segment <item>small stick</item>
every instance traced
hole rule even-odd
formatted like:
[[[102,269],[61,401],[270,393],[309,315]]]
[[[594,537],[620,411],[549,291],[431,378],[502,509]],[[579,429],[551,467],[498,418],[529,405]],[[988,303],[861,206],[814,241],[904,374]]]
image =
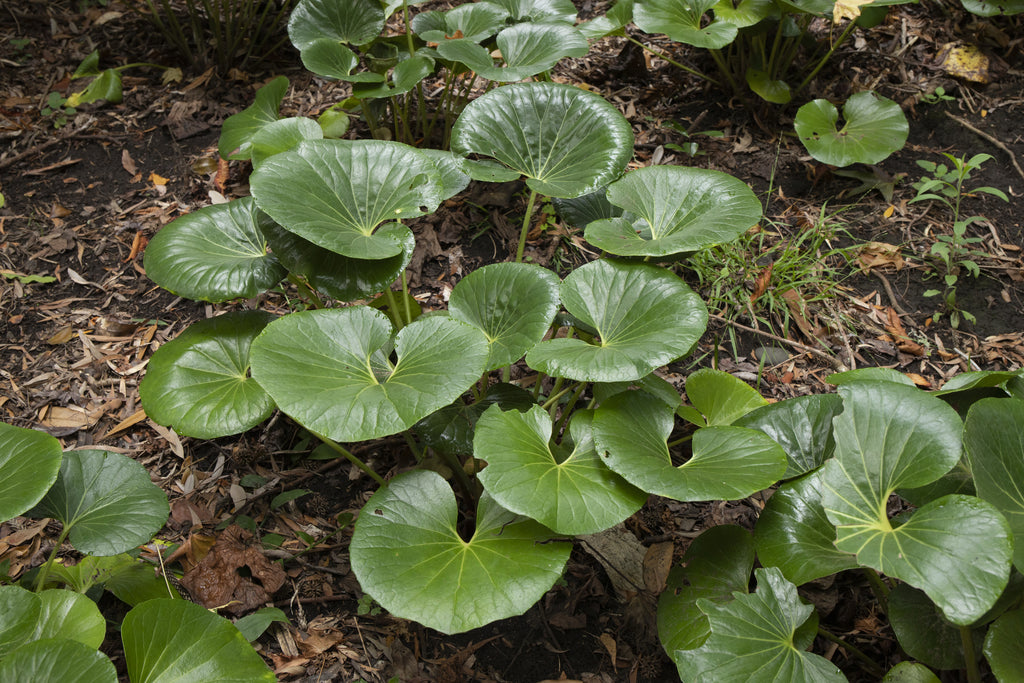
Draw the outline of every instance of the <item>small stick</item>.
[[[809,353],[826,361],[835,369],[839,372],[847,370],[845,366],[839,359],[813,347],[791,340],[729,320],[724,317],[717,314],[710,314],[711,317],[745,331],[757,334],[781,343],[787,344],[804,352]]]
[[[947,111],[944,113],[953,120],[959,123],[966,128],[990,142],[1005,152],[1010,158],[1012,164],[1020,176],[1024,179],[1024,171],[1018,163],[1013,151],[1002,142],[993,136],[977,128],[965,120]]]

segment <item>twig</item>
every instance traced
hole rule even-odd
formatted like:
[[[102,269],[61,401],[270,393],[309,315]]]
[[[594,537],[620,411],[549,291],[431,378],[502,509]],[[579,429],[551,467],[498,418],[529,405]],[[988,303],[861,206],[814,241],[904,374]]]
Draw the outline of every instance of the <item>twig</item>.
[[[84,124],[74,129],[70,129],[62,134],[35,145],[12,157],[0,161],[0,170],[8,167],[27,157],[73,137],[82,132],[92,124],[96,120],[90,117]]]
[[[965,120],[947,111],[945,113],[948,117],[957,122],[966,128],[990,142],[1006,153],[1010,158],[1012,164],[1019,175],[1024,179],[1024,171],[1018,163],[1015,154],[1003,142],[991,135],[977,128]]]
[[[735,322],[717,314],[710,314],[710,317],[742,330],[760,335],[778,342],[787,344],[803,352],[809,353],[826,361],[837,371],[840,372],[847,370],[844,364],[837,358],[816,348],[782,337]]]

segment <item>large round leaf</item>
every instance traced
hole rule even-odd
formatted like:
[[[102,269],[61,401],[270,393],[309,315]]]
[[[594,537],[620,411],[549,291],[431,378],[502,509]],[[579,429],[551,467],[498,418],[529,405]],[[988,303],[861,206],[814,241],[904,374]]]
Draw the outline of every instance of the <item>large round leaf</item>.
[[[66,451],[55,484],[31,513],[36,517],[51,517],[60,521],[69,532],[70,541],[78,551],[95,555],[117,555],[149,541],[166,522],[170,510],[165,493],[152,482],[146,469],[139,463],[123,455],[100,450]]]
[[[569,24],[575,23],[577,15],[576,9],[571,0],[484,0],[489,3],[505,9],[509,14],[511,18],[517,21],[548,22],[559,22]]]
[[[923,506],[901,525],[894,528],[887,515],[888,498],[897,488],[921,486],[933,482],[955,466],[960,457],[962,425],[955,411],[938,398],[896,383],[861,381],[839,387],[845,410],[833,420],[836,443],[835,457],[825,464],[823,472],[823,504],[828,518],[837,528],[836,549],[855,554],[859,563],[900,579],[926,592],[952,622],[963,626],[982,616],[998,598],[1008,580],[1012,548],[1011,533],[1005,519],[992,505],[970,496],[948,495]]]
[[[478,477],[484,487],[502,507],[537,520],[558,533],[569,535],[593,534],[618,524],[638,510],[646,500],[647,494],[632,486],[605,465],[595,450],[591,433],[591,412],[576,413],[570,425],[573,446],[570,453],[567,447],[551,445],[552,422],[546,411],[535,404],[528,412],[503,411],[497,406],[490,407],[478,420],[474,442],[474,456],[489,463]]]
[[[251,196],[227,203],[209,206],[178,218],[160,230],[147,246],[144,256],[144,266],[147,276],[163,288],[189,299],[216,302],[257,296],[283,279],[287,273],[274,255],[268,253],[262,229],[274,222],[258,208]]]
[[[835,444],[832,429],[832,420],[842,409],[842,401],[835,393],[791,398],[755,409],[737,420],[733,424],[762,431],[782,446],[787,455],[788,467],[784,477],[788,479],[796,477],[817,468],[833,455]]]
[[[18,586],[10,585],[0,586],[0,614],[4,615],[0,622],[0,659],[4,658],[28,640],[33,633],[42,609],[42,602],[38,595]]]
[[[312,140],[301,143],[297,148],[274,156],[264,162],[251,176],[251,190],[259,206],[285,228],[320,246],[352,258],[381,259],[401,254],[408,227],[392,221],[431,213],[441,201],[441,181],[432,162],[414,148],[395,142],[371,140]]]
[[[475,42],[479,42],[496,34],[505,26],[505,20],[509,15],[508,10],[489,2],[477,2],[459,5],[445,12],[433,11],[419,12],[412,20],[411,24],[414,31],[422,40],[439,44],[460,34],[463,38]]]
[[[316,39],[330,39],[337,42],[361,45],[369,42],[379,35],[384,27],[385,15],[380,3],[370,0],[301,0],[292,11],[288,26],[289,37],[293,45],[301,51],[307,49]]]
[[[238,629],[229,621],[195,604],[183,600],[157,599],[144,602],[132,609],[125,617],[121,630],[128,673],[132,683],[272,683],[277,679]]]
[[[798,585],[845,570],[859,567],[857,560],[853,553],[838,551],[835,546],[836,530],[827,517],[821,501],[822,478],[820,470],[782,486],[772,495],[758,519],[755,529],[755,540],[759,559],[763,565],[779,568],[787,579]]]
[[[350,258],[323,248],[283,228],[275,223],[270,223],[263,230],[274,253],[291,273],[304,277],[312,287],[341,301],[349,301],[381,293],[399,278],[410,262],[415,248],[415,238],[410,232],[403,236],[403,252],[390,258],[370,260]]]
[[[50,638],[75,640],[93,649],[98,649],[104,640],[106,629],[106,621],[93,600],[80,593],[61,589],[52,589],[39,592],[40,611],[34,632],[30,635],[29,640],[41,640]]]
[[[698,602],[699,607],[708,617],[711,634],[706,642],[697,649],[675,651],[673,657],[683,681],[713,680],[730,681],[804,681],[818,683],[839,683],[847,680],[835,665],[822,657],[805,651],[807,644],[800,647],[799,642],[812,640],[817,626],[817,616],[812,606],[802,602],[794,585],[787,581],[777,569],[759,569],[755,571],[757,586],[755,594],[735,593],[732,601],[721,604],[706,599]]]
[[[301,141],[311,139],[324,139],[323,130],[317,122],[309,118],[299,116],[282,119],[269,123],[254,134],[251,140],[250,156],[254,168],[258,167],[266,158],[293,148]]]
[[[306,69],[320,76],[355,83],[382,83],[385,79],[384,75],[371,71],[353,71],[359,66],[359,57],[350,47],[331,38],[320,38],[313,41],[299,52],[301,60]]]
[[[213,438],[244,432],[268,417],[274,408],[273,402],[260,385],[248,374],[250,345],[259,332],[275,317],[261,310],[229,313],[195,323],[175,339],[165,344],[153,355],[140,388],[140,396],[147,414],[159,424],[172,427],[182,434],[199,438]]]
[[[1024,0],[960,0],[963,7],[972,13],[981,16],[1009,16],[1024,13]]]
[[[717,18],[707,23],[703,19],[704,14],[713,8],[719,0],[637,0],[633,10],[634,24],[646,33],[665,34],[675,41],[706,49],[720,49],[732,42],[736,38],[738,31],[737,26]]]
[[[56,439],[43,432],[16,427],[0,422],[0,521],[5,521],[21,515],[40,500],[56,479],[62,456],[61,445]]]
[[[496,40],[504,65],[496,67],[489,50],[471,39],[446,40],[438,45],[438,53],[445,59],[464,64],[483,78],[498,82],[517,81],[549,70],[561,59],[567,57],[581,57],[587,53],[589,46],[587,39],[575,28],[563,23],[521,23],[505,29],[499,33]]]
[[[506,617],[522,614],[551,587],[561,574],[572,547],[570,543],[550,542],[551,532],[540,524],[504,510],[485,493],[481,498],[477,512],[475,532],[468,541],[459,536],[457,502],[449,486],[438,474],[428,471],[415,471],[399,475],[370,498],[359,515],[350,546],[351,565],[364,591],[392,613],[448,634],[466,631]]]
[[[707,323],[707,310],[702,300],[677,276],[664,269],[644,264],[630,264],[601,260],[586,264],[572,272],[562,283],[560,292],[563,305],[569,313],[596,331],[598,338],[592,343],[576,338],[558,338],[541,342],[527,353],[527,364],[550,375],[584,381],[630,381],[640,379],[659,367],[675,360],[687,353],[704,333]]]
[[[761,204],[747,185],[735,177],[713,170],[667,166],[648,166],[631,172],[608,187],[607,196],[609,202],[630,212],[639,218],[631,220],[622,217],[592,222],[586,228],[586,241],[611,253],[634,256],[660,256],[695,251],[735,239],[755,225],[762,217]]]
[[[798,110],[795,120],[795,127],[799,138],[813,158],[825,163],[841,167],[856,163],[876,164],[903,147],[909,132],[908,122],[899,105],[870,91],[853,94],[843,107],[843,116],[845,123],[842,129],[837,128],[838,114],[836,107],[826,100],[820,99],[805,104]]]
[[[966,666],[960,629],[946,621],[935,605],[924,593],[905,584],[900,584],[890,592],[888,602],[888,614],[891,625],[901,646],[911,657],[939,670],[961,669]],[[982,631],[972,630],[976,648],[981,649]]]
[[[778,18],[779,11],[775,3],[771,0],[741,0],[736,4],[731,0],[719,0],[712,8],[716,17],[741,28],[752,26],[769,17]]]
[[[492,370],[516,362],[545,335],[558,309],[559,279],[551,271],[532,265],[517,263],[502,263],[489,265],[472,272],[460,281],[452,291],[449,301],[450,316],[483,330],[491,347],[486,370]]]
[[[632,391],[618,394],[605,401],[595,412],[593,432],[598,452],[609,467],[634,485],[650,493],[685,501],[726,499],[731,500],[744,498],[775,483],[785,470],[785,454],[775,442],[760,432],[731,426],[701,428],[693,436],[693,456],[678,468],[672,461],[666,441],[673,428],[674,411],[660,399],[643,392]]]
[[[470,102],[452,128],[451,151],[467,156],[474,153],[492,157],[526,177],[528,186],[543,195],[558,197],[576,197],[596,190],[612,181],[622,173],[632,154],[633,137],[630,125],[615,107],[599,96],[569,85],[541,82],[513,84],[496,89]]]
[[[251,356],[253,375],[284,411],[306,427],[335,440],[349,442],[377,438],[403,431],[425,416],[455,400],[483,374],[489,347],[483,332],[456,320],[440,316],[422,318],[403,328],[393,340],[391,324],[382,313],[362,306],[349,308],[292,313],[270,324],[253,344]],[[393,345],[398,362],[388,359]]]
[[[74,640],[48,638],[23,645],[0,663],[0,683],[23,683],[30,681],[38,683],[116,683],[118,679],[114,665],[106,656],[95,648]]]
[[[242,111],[229,117],[224,121],[218,145],[219,156],[224,159],[249,159],[247,144],[260,129],[279,118],[278,110],[289,85],[288,79],[283,76],[278,76],[256,91],[254,103]]]

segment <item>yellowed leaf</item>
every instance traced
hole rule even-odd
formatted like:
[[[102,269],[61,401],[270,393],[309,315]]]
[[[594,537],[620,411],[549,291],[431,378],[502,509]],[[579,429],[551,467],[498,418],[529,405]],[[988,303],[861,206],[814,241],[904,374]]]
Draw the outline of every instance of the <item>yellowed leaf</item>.
[[[944,46],[940,54],[940,67],[950,75],[971,82],[985,84],[990,81],[990,63],[988,58],[978,47],[971,45],[959,45],[951,43]]]
[[[152,171],[148,179],[149,181],[158,186],[162,186],[166,185],[169,181],[168,179],[161,176]]]
[[[836,25],[845,18],[852,20],[856,20],[861,14],[861,7],[865,5],[870,4],[873,0],[837,0],[833,8],[833,20]]]

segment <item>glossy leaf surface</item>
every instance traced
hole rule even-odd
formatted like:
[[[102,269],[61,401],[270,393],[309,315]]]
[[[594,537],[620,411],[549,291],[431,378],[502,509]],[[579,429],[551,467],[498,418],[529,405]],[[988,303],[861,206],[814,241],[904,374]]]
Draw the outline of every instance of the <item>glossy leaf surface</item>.
[[[939,670],[961,669],[965,667],[963,645],[959,628],[945,620],[933,602],[921,591],[901,583],[890,592],[888,617],[901,647],[913,658]],[[976,630],[973,634],[976,641],[975,646],[981,648],[981,632]]]
[[[268,417],[275,406],[267,393],[249,374],[249,354],[252,341],[275,316],[261,311],[240,311],[196,322],[176,338],[165,344],[154,353],[140,387],[140,396],[148,415],[159,424],[173,427],[178,433],[199,438],[213,438],[244,432]]]
[[[692,405],[704,415],[707,425],[729,425],[756,408],[767,405],[767,401],[754,389],[738,378],[728,373],[710,368],[704,368],[692,373],[687,377],[685,388],[687,397]]]
[[[106,656],[94,648],[74,640],[60,639],[43,639],[23,645],[0,663],[0,683],[24,683],[29,680],[38,683],[116,683],[118,679],[114,665]]]
[[[984,645],[984,654],[998,680],[1003,681],[1011,681],[1024,670],[1024,652],[1020,647],[1024,633],[1024,610],[1018,609],[1006,613],[997,619],[990,628],[987,634]]]
[[[520,23],[505,29],[499,33],[496,40],[503,62],[501,66],[495,64],[488,49],[469,38],[443,41],[437,46],[438,53],[445,59],[464,64],[482,77],[497,82],[507,82],[518,81],[551,69],[560,60],[567,57],[581,57],[587,53],[589,46],[586,38],[572,26],[562,23]]]
[[[279,118],[278,110],[289,85],[288,79],[283,76],[278,76],[256,91],[254,103],[242,111],[229,117],[224,121],[218,144],[218,154],[223,159],[248,159],[248,152],[243,152],[238,155],[232,154],[238,149],[248,142],[258,130]]]
[[[301,0],[291,12],[288,27],[289,38],[294,46],[301,51],[307,49],[316,39],[329,39],[337,42],[361,45],[370,42],[384,29],[385,14],[380,4],[371,0]]]
[[[714,7],[718,0],[638,0],[634,6],[633,15],[636,26],[647,33],[668,35],[672,40],[700,48],[713,49],[723,48],[736,38],[738,31],[736,25],[716,18],[710,21],[703,21],[704,14]]]
[[[99,648],[104,639],[106,631],[106,621],[94,601],[84,595],[71,591],[59,589],[49,589],[37,594],[40,601],[40,610],[36,625],[28,640],[59,639],[75,640],[93,649]]]
[[[57,478],[62,456],[62,449],[59,441],[43,432],[17,427],[0,422],[0,521],[7,521],[24,513],[39,501]]]
[[[758,408],[737,419],[733,424],[757,430],[766,434],[782,446],[786,453],[788,465],[784,478],[794,478],[817,468],[833,455],[835,444],[832,429],[832,419],[843,410],[841,399],[835,394],[816,395],[795,397]]]
[[[259,295],[282,280],[287,273],[274,255],[268,253],[263,229],[273,224],[272,219],[257,208],[251,196],[222,204],[208,206],[176,219],[159,231],[148,244],[144,256],[144,266],[147,276],[163,288],[185,298],[217,303],[240,298],[249,298]]]
[[[600,260],[575,269],[562,283],[560,293],[563,305],[569,313],[597,331],[599,339],[592,343],[576,338],[558,338],[541,342],[527,353],[527,364],[552,376],[560,376],[581,381],[630,381],[640,379],[659,367],[677,359],[689,351],[707,328],[707,311],[702,300],[677,276],[667,270],[644,264],[631,264]]]
[[[571,543],[548,542],[552,533],[538,523],[502,509],[485,493],[479,503],[474,534],[464,541],[457,528],[457,502],[445,479],[433,472],[422,470],[399,474],[368,500],[357,521],[350,547],[352,567],[363,589],[392,614],[414,620],[447,634],[473,629],[499,619],[520,614],[533,605],[557,580],[570,554]]]
[[[18,586],[10,585],[2,585],[0,589],[0,612],[4,617],[0,622],[0,659],[4,658],[21,645],[27,642],[34,630],[39,618],[42,608],[42,602],[38,595]]]
[[[841,167],[856,163],[875,164],[902,148],[908,136],[909,126],[906,118],[899,106],[894,102],[869,91],[855,93],[846,102],[843,108],[844,125],[841,129],[837,127],[838,111],[829,101],[822,99],[815,100],[804,105],[798,110],[795,120],[795,126],[798,137],[812,156],[823,163]]]
[[[269,123],[254,134],[251,140],[250,156],[254,168],[258,167],[266,158],[293,148],[301,141],[312,139],[324,139],[323,130],[317,122],[305,117],[291,117]]]
[[[457,6],[445,12],[433,11],[421,12],[414,16],[411,23],[414,31],[423,41],[440,43],[459,34],[465,39],[478,43],[498,33],[505,25],[505,20],[509,15],[507,10],[490,2],[476,2]]]

